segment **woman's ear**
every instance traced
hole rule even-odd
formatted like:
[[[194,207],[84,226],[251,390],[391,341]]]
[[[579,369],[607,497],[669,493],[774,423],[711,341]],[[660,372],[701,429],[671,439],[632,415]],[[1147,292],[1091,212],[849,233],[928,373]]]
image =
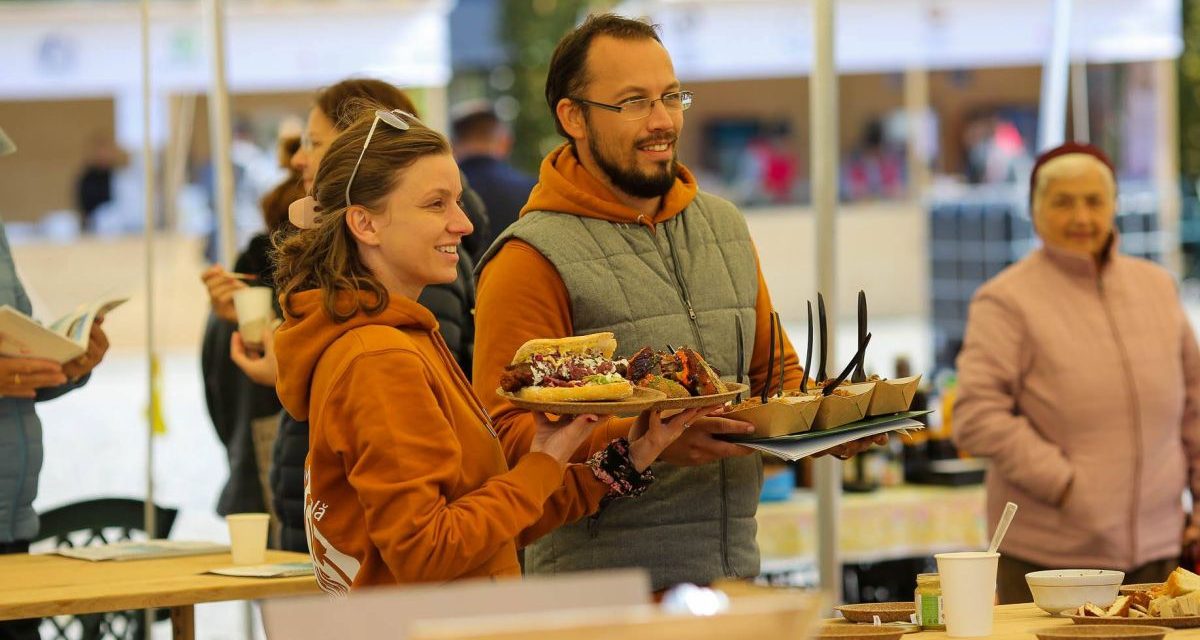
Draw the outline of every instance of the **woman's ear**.
[[[351,234],[356,240],[370,246],[376,246],[380,244],[378,234],[377,217],[360,205],[351,205],[346,211],[344,217],[345,223]]]

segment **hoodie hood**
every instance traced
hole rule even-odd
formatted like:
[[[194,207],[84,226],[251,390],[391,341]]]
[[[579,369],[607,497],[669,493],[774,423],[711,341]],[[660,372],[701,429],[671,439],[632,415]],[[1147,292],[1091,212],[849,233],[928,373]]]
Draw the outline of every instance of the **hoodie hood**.
[[[293,316],[281,296],[280,302],[286,320],[276,333],[275,341],[278,367],[277,393],[284,407],[293,418],[302,421],[308,420],[310,396],[315,369],[326,350],[346,333],[363,326],[380,325],[430,332],[437,330],[437,323],[433,314],[417,302],[400,295],[389,295],[389,305],[380,313],[372,316],[360,311],[344,323],[333,322],[322,306],[322,290],[311,290],[293,294],[291,302]],[[366,299],[371,300],[370,294],[358,293]],[[343,298],[348,300],[352,294],[346,293]]]
[[[541,164],[538,181],[520,215],[533,211],[553,211],[619,223],[642,223],[651,224],[665,221],[683,211],[697,195],[698,188],[694,177],[686,167],[679,163],[675,184],[663,198],[658,213],[652,221],[639,220],[642,214],[620,202],[608,187],[603,184],[579,162],[572,144],[565,143],[547,155]]]

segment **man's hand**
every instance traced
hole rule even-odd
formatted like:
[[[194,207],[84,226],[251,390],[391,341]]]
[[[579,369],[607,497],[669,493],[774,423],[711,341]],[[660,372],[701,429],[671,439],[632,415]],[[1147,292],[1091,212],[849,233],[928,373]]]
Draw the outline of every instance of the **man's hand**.
[[[877,435],[849,442],[815,454],[811,457],[816,458],[831,455],[842,460],[846,460],[853,457],[875,445],[886,445],[888,441],[888,434],[877,434]]]
[[[28,399],[35,399],[37,389],[55,387],[66,383],[68,379],[60,365],[55,362],[41,359],[0,357],[0,396]]]
[[[680,466],[695,466],[707,464],[726,458],[754,454],[755,450],[713,438],[714,434],[749,434],[754,432],[754,426],[747,422],[721,417],[713,416],[695,419],[687,429],[659,455],[659,460]]]
[[[202,273],[201,279],[208,291],[213,312],[219,317],[230,322],[237,322],[236,310],[233,301],[233,295],[236,290],[246,288],[247,284],[230,275],[221,265],[213,265]]]
[[[231,360],[254,382],[262,386],[275,387],[278,376],[278,365],[274,348],[274,338],[275,324],[271,324],[264,331],[262,338],[264,352],[260,354],[248,349],[240,333],[235,331],[231,336],[230,354]]]
[[[106,335],[101,327],[104,317],[97,317],[90,330],[88,346],[86,353],[62,365],[62,372],[71,382],[75,382],[92,371],[103,359],[109,347],[109,342]]]

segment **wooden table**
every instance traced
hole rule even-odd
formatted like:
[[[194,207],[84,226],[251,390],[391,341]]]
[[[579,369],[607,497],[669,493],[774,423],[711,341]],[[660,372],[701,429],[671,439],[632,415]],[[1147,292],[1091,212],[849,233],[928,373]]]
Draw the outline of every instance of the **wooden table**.
[[[1052,617],[1032,603],[1027,604],[1005,605],[996,607],[992,633],[987,640],[1037,640],[1032,631],[1042,628],[1074,624],[1069,618]],[[950,640],[945,631],[925,631],[903,636],[903,640]],[[1200,629],[1182,629],[1173,631],[1167,635],[1167,640],[1200,640]],[[848,624],[843,620],[836,620],[834,624]]]
[[[0,620],[164,607],[170,607],[175,638],[189,640],[194,637],[194,604],[222,601],[255,599],[286,595],[315,593],[320,591],[313,576],[263,579],[231,577],[202,573],[208,570],[231,565],[231,555],[223,554],[115,562],[92,562],[51,555],[14,555],[0,555]],[[291,552],[267,551],[266,563],[308,561],[309,555]]]

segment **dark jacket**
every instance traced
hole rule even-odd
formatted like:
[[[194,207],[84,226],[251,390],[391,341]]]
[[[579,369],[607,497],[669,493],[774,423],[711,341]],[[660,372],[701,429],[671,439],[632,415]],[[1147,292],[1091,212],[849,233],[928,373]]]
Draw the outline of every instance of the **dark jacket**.
[[[510,225],[517,220],[519,212],[525,204],[536,181],[534,177],[517,170],[505,162],[489,156],[474,156],[460,160],[459,165],[461,170],[484,203],[490,223],[490,229],[486,230],[486,237],[477,229],[473,236],[479,236],[478,241],[483,242],[484,249]],[[478,264],[480,255],[472,254]]]
[[[230,359],[230,339],[237,326],[210,313],[202,344],[201,364],[208,410],[219,438],[226,450],[229,467],[229,477],[218,498],[217,511],[221,515],[243,512],[261,512],[266,511],[253,444],[251,420],[281,412],[281,407],[273,387],[262,386],[250,380]],[[254,237],[235,262],[234,271],[258,275],[260,284],[272,286],[272,267],[269,257],[270,241],[265,233]]]

